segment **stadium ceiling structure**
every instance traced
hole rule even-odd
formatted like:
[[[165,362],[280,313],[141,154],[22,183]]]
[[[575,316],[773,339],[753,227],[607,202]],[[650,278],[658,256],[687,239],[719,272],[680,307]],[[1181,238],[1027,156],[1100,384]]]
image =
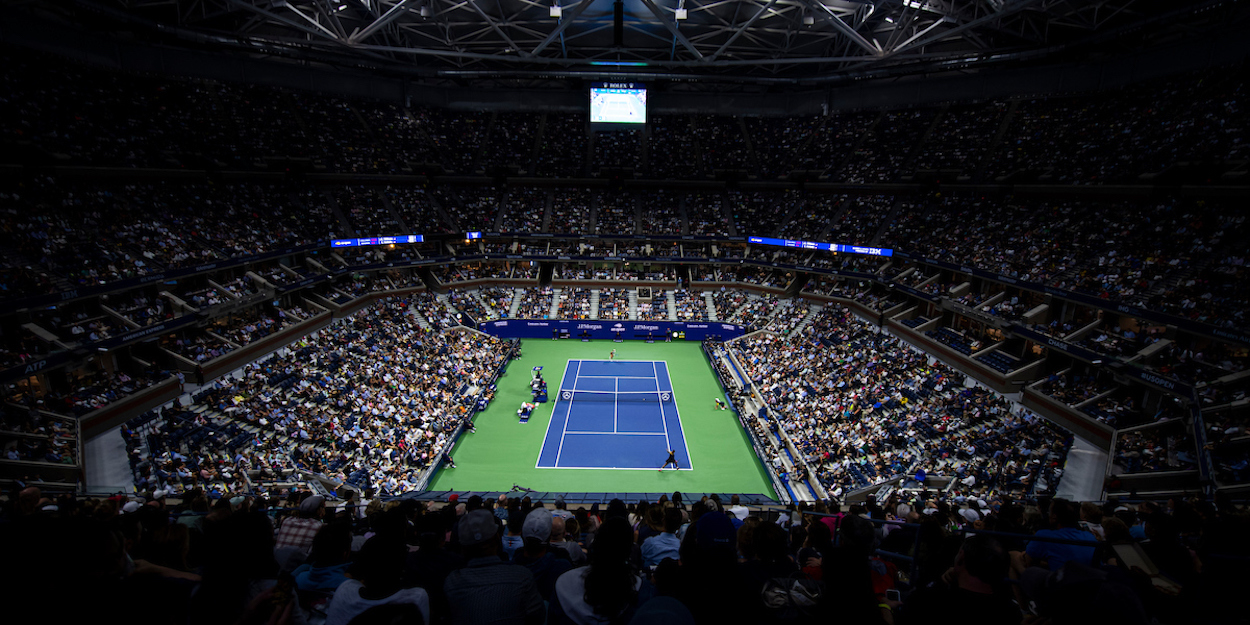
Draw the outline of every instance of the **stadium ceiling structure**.
[[[961,70],[1007,62],[1079,54],[1109,46],[1130,47],[1215,27],[1245,12],[1239,0],[1109,0],[1086,2],[1071,0],[78,0],[73,9],[149,25],[165,35],[274,55],[396,68],[412,73],[449,78],[533,78],[627,76],[736,81],[818,82],[907,73]]]

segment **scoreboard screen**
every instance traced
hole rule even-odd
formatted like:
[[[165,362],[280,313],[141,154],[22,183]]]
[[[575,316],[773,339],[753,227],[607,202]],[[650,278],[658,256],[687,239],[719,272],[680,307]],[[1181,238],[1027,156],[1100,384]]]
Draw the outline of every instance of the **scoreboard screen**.
[[[594,124],[645,124],[647,119],[647,92],[645,86],[639,83],[597,83],[590,88],[590,121]]]
[[[840,253],[849,253],[889,257],[893,255],[892,249],[840,244],[781,239],[765,237],[753,237],[748,237],[749,243],[835,252]]]

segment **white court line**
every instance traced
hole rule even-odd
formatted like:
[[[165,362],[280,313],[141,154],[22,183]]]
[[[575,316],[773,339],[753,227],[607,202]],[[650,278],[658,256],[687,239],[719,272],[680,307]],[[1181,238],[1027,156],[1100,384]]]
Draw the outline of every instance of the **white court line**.
[[[560,466],[556,467],[544,467],[542,468],[589,470],[619,470],[647,471],[651,471],[656,469],[631,467],[577,467]],[[678,471],[690,471],[690,468],[683,468]]]
[[[619,387],[619,378],[614,381],[614,426],[613,433],[615,434],[618,429],[618,421],[619,399],[618,395]]]
[[[663,401],[659,402],[662,421],[664,428],[666,444],[666,451],[673,450],[668,433],[666,418],[664,412]],[[653,372],[655,372],[654,378],[656,387],[657,397],[661,392],[658,376],[658,371],[655,362],[652,362]]]
[[[667,361],[637,360],[626,360],[618,359],[614,360],[600,359],[581,359],[581,362],[592,362],[613,363],[611,362],[620,363],[642,363],[665,362]]]
[[[609,432],[587,431],[566,431],[565,434],[584,435],[619,436],[662,436],[666,435],[666,432]]]
[[[558,466],[565,436],[567,433],[567,425],[571,414],[572,400],[569,400],[566,412],[566,417],[562,427],[561,440],[557,452],[557,454],[554,465]],[[575,371],[574,386],[576,386],[577,373],[580,369],[581,360],[579,362]]]
[[[687,458],[691,466],[693,470],[693,458],[690,452],[688,440],[685,436],[681,418],[677,405],[678,405],[675,394],[675,387],[668,391],[671,395],[674,413],[677,418],[678,428],[682,435],[683,445],[685,447]],[[668,365],[667,361],[653,361],[653,369],[655,369],[654,362],[664,362],[666,369],[666,376],[670,383],[670,387],[672,387],[671,375],[669,375]],[[666,421],[664,422],[666,434],[668,430]],[[661,411],[663,415],[663,402],[661,402]],[[656,375],[658,390],[658,369]]]
[[[638,379],[649,380],[655,378],[648,376],[612,376],[590,375],[587,375],[578,377],[593,378],[610,378],[619,380],[620,379]]]

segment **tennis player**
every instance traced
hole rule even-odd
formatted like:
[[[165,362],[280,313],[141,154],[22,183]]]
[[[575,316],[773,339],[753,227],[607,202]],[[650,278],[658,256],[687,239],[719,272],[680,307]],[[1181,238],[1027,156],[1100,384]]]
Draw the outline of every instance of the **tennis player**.
[[[614,349],[610,351],[609,358],[610,361],[614,360],[615,354],[616,354],[616,350]]]
[[[675,457],[675,450],[668,450],[668,457],[666,461],[658,471],[658,472],[662,472],[664,468],[668,467],[670,464],[677,470],[681,470]]]

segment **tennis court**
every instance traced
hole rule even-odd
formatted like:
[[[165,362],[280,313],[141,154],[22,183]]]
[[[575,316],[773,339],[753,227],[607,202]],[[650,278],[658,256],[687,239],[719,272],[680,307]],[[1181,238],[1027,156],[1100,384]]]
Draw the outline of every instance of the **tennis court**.
[[[680,491],[684,493],[763,493],[775,497],[769,480],[734,412],[717,410],[711,398],[724,396],[698,342],[649,343],[634,340],[620,343],[545,340],[522,340],[522,356],[508,365],[508,373],[500,379],[495,400],[474,419],[478,430],[462,435],[451,451],[458,468],[444,468],[436,473],[430,489],[481,492],[506,490],[516,484],[541,492],[598,492],[633,493]],[[584,364],[576,387],[604,391],[654,391],[657,380],[663,389],[674,390],[672,414],[666,402],[662,416],[658,406],[643,413],[626,408],[624,413],[617,411],[617,434],[612,435],[612,401],[588,402],[606,409],[582,412],[576,399],[571,413],[559,396],[567,374],[571,383],[579,370],[570,373],[565,364],[577,360],[597,362],[607,358],[609,349],[615,349],[618,369],[609,371],[604,381],[594,381]],[[637,444],[622,444],[634,449],[628,462],[591,462],[568,455],[573,448],[566,435],[558,469],[537,466],[536,459],[546,446],[557,451],[569,417],[573,417],[572,431],[599,434],[591,446],[575,445],[588,451],[602,448],[601,443],[620,444],[627,439],[640,439]],[[516,412],[521,402],[532,402],[530,388],[531,370],[541,365],[548,378],[550,402],[538,404],[527,424],[519,422]],[[667,449],[676,449],[679,464],[684,470],[655,471],[666,459]],[[671,445],[674,428],[685,443],[666,448],[661,432],[669,432]],[[622,436],[622,423],[628,428],[654,435]],[[612,464],[650,469],[627,468],[612,470]],[[551,433],[555,432],[553,445],[546,443]],[[655,362],[655,372],[643,363]],[[588,469],[573,469],[585,462]]]
[[[556,397],[536,468],[575,469],[615,469],[628,470],[657,469],[673,449],[681,470],[691,470],[692,466],[666,361],[568,360]]]

